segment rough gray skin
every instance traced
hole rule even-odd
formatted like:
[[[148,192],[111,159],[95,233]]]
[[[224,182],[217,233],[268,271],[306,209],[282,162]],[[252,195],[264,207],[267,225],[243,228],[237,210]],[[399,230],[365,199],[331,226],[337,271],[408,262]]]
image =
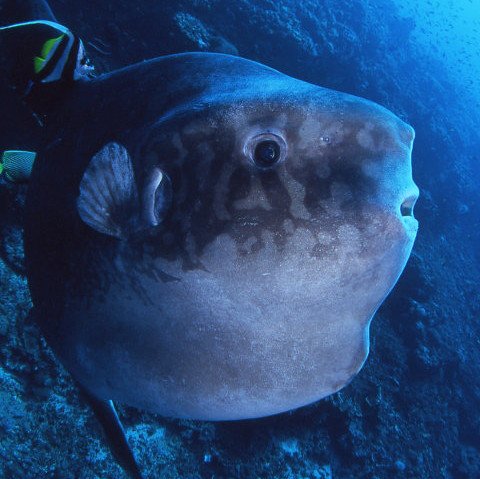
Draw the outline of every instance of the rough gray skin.
[[[30,285],[40,322],[48,339],[73,376],[99,398],[111,399],[170,416],[216,420],[248,418],[274,414],[311,403],[342,388],[359,371],[369,351],[369,321],[397,280],[409,256],[418,227],[411,210],[419,192],[411,177],[412,128],[384,108],[362,99],[295,80],[254,62],[222,55],[189,53],[142,64],[78,86],[49,126],[55,134],[34,171],[28,199],[26,249]],[[131,155],[140,197],[156,167],[172,180],[173,204],[158,227],[122,240],[98,233],[81,222],[76,207],[80,182],[92,156],[113,140],[125,146]],[[284,159],[270,169],[258,168],[252,159],[255,143],[264,138],[283,142]]]

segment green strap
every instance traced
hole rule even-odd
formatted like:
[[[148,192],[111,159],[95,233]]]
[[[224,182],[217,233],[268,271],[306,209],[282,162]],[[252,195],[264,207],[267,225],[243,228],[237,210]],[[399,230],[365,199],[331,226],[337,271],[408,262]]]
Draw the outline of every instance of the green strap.
[[[2,161],[0,164],[0,175],[2,172],[8,180],[16,183],[20,183],[28,181],[36,158],[36,154],[35,152],[20,150],[8,150],[3,152]]]

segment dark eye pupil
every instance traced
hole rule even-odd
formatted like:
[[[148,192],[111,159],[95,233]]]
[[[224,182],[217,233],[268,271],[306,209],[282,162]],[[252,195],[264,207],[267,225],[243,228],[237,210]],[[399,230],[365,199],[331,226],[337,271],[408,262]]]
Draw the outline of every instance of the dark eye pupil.
[[[280,157],[280,147],[277,142],[269,140],[260,142],[259,142],[254,151],[254,160],[257,165],[263,167],[270,167],[278,161]]]

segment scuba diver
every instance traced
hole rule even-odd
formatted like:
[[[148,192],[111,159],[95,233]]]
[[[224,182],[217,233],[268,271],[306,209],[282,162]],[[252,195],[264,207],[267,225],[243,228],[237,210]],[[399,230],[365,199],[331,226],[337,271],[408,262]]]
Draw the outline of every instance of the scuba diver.
[[[47,127],[46,120],[42,114],[43,108],[62,101],[63,94],[68,92],[76,81],[94,77],[94,68],[89,61],[82,41],[67,28],[57,22],[45,0],[34,0],[27,2],[7,1],[1,4],[2,21],[11,23],[0,28],[0,72],[3,76],[0,80],[8,86],[1,94],[7,95],[13,91],[37,122],[43,129]],[[133,479],[143,479],[127,440],[121,423],[112,402],[99,401],[80,386],[84,398],[92,408],[106,435],[111,451],[121,465]],[[28,182],[37,156],[35,151],[12,149],[0,150],[0,183],[22,184]],[[18,22],[19,18],[34,18],[39,20]],[[22,120],[21,116],[15,119],[20,126]]]
[[[36,112],[41,111],[41,103],[51,99],[52,90],[56,97],[61,96],[62,89],[68,89],[75,80],[92,77],[94,69],[87,58],[82,41],[67,28],[57,22],[47,4],[42,1],[32,4],[36,6],[35,14],[52,19],[16,23],[0,28],[0,33],[3,52],[7,52],[6,58],[2,58],[2,68],[7,72],[6,76],[10,87],[14,89],[21,100],[34,114],[39,124],[43,127],[43,119]],[[9,182],[20,183],[28,181],[36,156],[36,152],[20,150],[7,150],[2,153],[0,160],[0,176]]]

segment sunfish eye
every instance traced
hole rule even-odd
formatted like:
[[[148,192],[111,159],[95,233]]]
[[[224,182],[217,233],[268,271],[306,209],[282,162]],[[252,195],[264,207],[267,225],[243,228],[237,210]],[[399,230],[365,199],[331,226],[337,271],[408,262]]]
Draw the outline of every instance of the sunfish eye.
[[[271,168],[284,159],[286,155],[286,142],[281,136],[271,133],[263,133],[252,138],[245,146],[245,152],[248,158],[258,167],[265,169]]]
[[[280,157],[280,147],[277,142],[270,140],[266,140],[268,141],[263,141],[257,144],[255,148],[254,155],[254,160],[257,165],[263,167],[270,167],[278,161]]]

